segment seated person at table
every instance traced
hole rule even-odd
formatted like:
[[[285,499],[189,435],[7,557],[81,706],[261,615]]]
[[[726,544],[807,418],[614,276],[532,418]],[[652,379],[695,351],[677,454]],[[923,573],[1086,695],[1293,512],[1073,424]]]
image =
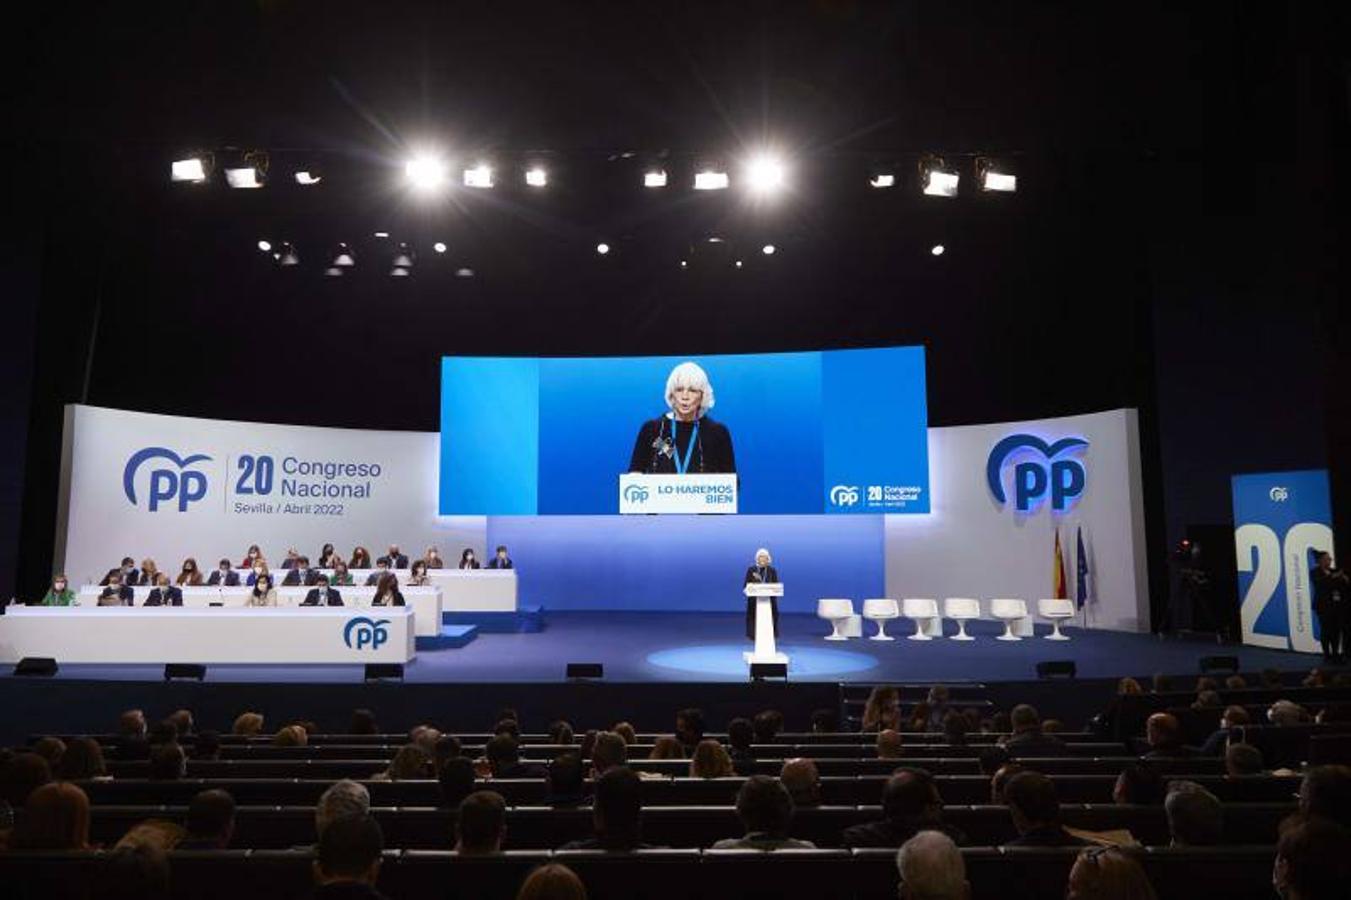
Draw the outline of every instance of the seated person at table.
[[[156,585],[150,592],[143,606],[183,606],[183,591],[178,587],[171,585],[168,574],[160,573],[157,579]]]
[[[355,547],[349,563],[349,569],[369,569],[372,567],[370,554],[366,548],[362,546]]]
[[[318,577],[316,586],[309,591],[301,605],[306,606],[344,606],[340,593],[336,590],[329,587],[329,580],[327,576],[321,573]]]
[[[246,554],[239,564],[239,568],[244,569],[251,569],[257,561],[263,559],[259,545],[254,544],[249,546]]]
[[[194,558],[187,558],[184,562],[181,571],[176,580],[176,585],[201,586],[204,582],[203,577]]]
[[[260,607],[276,607],[278,603],[278,595],[276,590],[272,585],[271,576],[264,574],[256,579],[246,605]]]
[[[253,586],[260,577],[267,577],[271,584],[271,579],[269,567],[264,559],[260,558],[254,561],[252,568],[247,577],[245,582],[246,586]]]
[[[63,574],[57,574],[54,578],[51,586],[38,605],[45,606],[70,606],[75,604],[76,592],[70,588],[67,577]]]
[[[341,586],[353,585],[355,582],[354,578],[350,572],[346,562],[340,558],[336,558],[335,564],[333,568],[333,574],[330,580],[330,584]]]
[[[468,796],[460,805],[455,830],[456,841],[454,849],[460,856],[477,856],[499,854],[505,833],[505,802],[502,796],[492,791],[476,791]]]
[[[904,767],[897,770],[885,785],[882,798],[883,820],[851,826],[843,832],[842,845],[849,848],[866,847],[897,848],[921,831],[940,831],[960,844],[966,837],[957,829],[942,822],[943,802],[932,775],[925,769]]]
[[[496,549],[495,555],[489,561],[486,567],[489,569],[512,569],[513,565],[505,545],[499,545]]]
[[[424,559],[429,569],[439,569],[444,568],[444,561],[439,552],[438,548],[433,546],[428,548],[424,556]]]
[[[212,572],[207,581],[208,586],[232,587],[240,585],[240,578],[238,573],[234,571],[229,559],[224,558],[219,561],[218,568]]]
[[[114,573],[118,574],[120,584],[129,585],[136,585],[139,580],[139,572],[135,567],[133,557],[123,557],[120,567],[111,569],[99,582],[100,587],[109,585]]]
[[[134,602],[134,591],[131,587],[123,583],[121,573],[116,570],[109,574],[107,583],[100,595],[98,601],[98,606],[132,606]]]
[[[296,548],[288,548],[281,565],[282,570],[288,570],[296,567],[299,563],[301,556]]]
[[[475,558],[472,548],[465,548],[462,555],[458,568],[462,570],[467,569],[480,569],[480,565]]]
[[[311,568],[308,557],[300,556],[296,560],[294,565],[290,568],[282,582],[282,586],[313,586],[317,584],[318,570]]]
[[[1013,824],[1019,836],[1005,846],[1053,847],[1066,846],[1082,846],[1087,842],[1069,833],[1062,825],[1059,801],[1054,782],[1043,774],[1033,771],[1022,771],[1009,780],[1004,789],[1004,799],[1009,809]]]
[[[408,568],[409,560],[406,554],[402,554],[397,544],[390,544],[387,554],[377,559],[377,563],[381,560],[385,560],[389,567],[395,569]]]
[[[1064,756],[1068,752],[1063,742],[1055,736],[1044,733],[1039,715],[1035,708],[1026,704],[1019,704],[1011,710],[1012,735],[1004,741],[1002,745],[1011,757],[1031,757],[1035,758]]]
[[[423,560],[417,560],[412,563],[409,577],[406,583],[410,586],[426,586],[430,584],[430,580],[427,573],[427,563]]]
[[[370,573],[365,582],[366,586],[376,586],[385,575],[390,573],[387,561],[382,558],[377,562],[375,570]]]
[[[815,849],[811,842],[794,839],[788,836],[793,814],[793,804],[788,792],[777,779],[762,774],[749,777],[739,790],[736,803],[736,812],[745,829],[744,837],[719,840],[713,845],[714,849],[776,850],[781,849]]]
[[[334,545],[330,543],[325,543],[322,548],[318,557],[318,567],[324,569],[333,569],[340,557],[335,551]]]
[[[147,558],[142,560],[141,567],[137,579],[133,581],[128,580],[124,577],[124,583],[131,585],[154,586],[157,582],[159,571],[156,564],[153,559]]]
[[[391,572],[387,572],[378,583],[370,605],[375,606],[405,606],[405,600],[398,587],[397,577]]]

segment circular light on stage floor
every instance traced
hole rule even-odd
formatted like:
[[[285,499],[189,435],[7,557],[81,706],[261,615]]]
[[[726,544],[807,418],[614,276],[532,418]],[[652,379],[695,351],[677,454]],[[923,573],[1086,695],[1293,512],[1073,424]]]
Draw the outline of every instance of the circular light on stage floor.
[[[699,674],[716,675],[747,676],[748,668],[742,654],[751,648],[749,643],[719,645],[699,645],[658,651],[647,656],[645,661],[654,666]],[[788,645],[778,648],[790,657],[789,672],[790,679],[866,671],[879,665],[877,659],[867,654],[830,649]]]

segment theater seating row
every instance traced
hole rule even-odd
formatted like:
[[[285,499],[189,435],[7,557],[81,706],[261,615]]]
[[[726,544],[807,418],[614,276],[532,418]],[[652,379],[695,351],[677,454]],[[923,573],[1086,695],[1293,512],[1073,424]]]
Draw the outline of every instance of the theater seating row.
[[[643,840],[658,847],[707,847],[720,838],[741,836],[743,829],[732,806],[675,806],[647,808],[643,816]],[[315,841],[314,806],[240,806],[237,811],[233,846],[260,850],[304,846]],[[592,810],[516,806],[507,811],[507,847],[511,849],[553,848],[592,835]],[[453,844],[454,810],[420,807],[373,807],[372,813],[382,826],[387,846],[412,849],[449,849]],[[1066,825],[1096,831],[1126,829],[1145,845],[1166,845],[1170,839],[1163,807],[1067,804],[1062,811]],[[826,806],[800,809],[794,817],[791,835],[825,847],[839,846],[843,829],[882,818],[880,806]],[[1279,822],[1296,810],[1293,802],[1280,803],[1230,804],[1225,807],[1225,844],[1274,844]],[[998,845],[1017,837],[1007,807],[951,805],[945,808],[944,820],[961,829],[971,845]],[[153,818],[182,822],[188,809],[182,806],[95,806],[91,822],[91,836],[96,843],[112,844],[136,823]]]
[[[240,803],[281,804],[312,804],[334,782],[322,779],[189,779],[179,781],[111,780],[79,782],[94,803],[115,804],[182,804],[201,790],[217,787],[228,791]],[[744,779],[733,777],[716,779],[654,779],[642,781],[643,804],[649,806],[733,803]],[[1287,802],[1298,793],[1299,778],[1258,776],[1233,779],[1218,775],[1187,775],[1226,802]],[[851,805],[879,803],[887,775],[852,777],[829,776],[821,778],[821,801]],[[364,781],[374,803],[389,805],[435,805],[439,799],[437,783],[427,780]],[[1116,774],[1052,775],[1061,802],[1110,803]],[[984,803],[990,799],[990,780],[982,775],[938,775],[935,782],[946,803]],[[479,782],[479,788],[499,792],[509,803],[526,805],[544,802],[548,787],[542,779],[504,779]]]
[[[433,898],[445,900],[513,900],[525,875],[549,861],[566,864],[580,875],[592,900],[687,900],[710,897],[764,900],[809,896],[816,900],[894,900],[897,881],[894,851],[731,851],[663,850],[621,854],[589,852],[521,852],[467,859],[447,851],[388,851],[380,872],[379,889],[394,900]],[[293,900],[311,893],[313,857],[308,851],[177,852],[171,856],[173,900]],[[1138,855],[1161,900],[1193,900],[1204,897],[1223,897],[1227,900],[1270,900],[1274,849],[1268,846],[1195,849],[1149,848]],[[962,851],[973,897],[1006,900],[1061,900],[1076,850],[1032,848],[967,848]],[[9,886],[13,900],[90,900],[104,859],[100,853],[0,854],[0,882]]]
[[[1188,707],[1196,698],[1196,691],[1171,691],[1169,692],[1114,696],[1108,718],[1114,738],[1125,739],[1143,734],[1146,719],[1153,713]],[[1265,721],[1265,709],[1276,700],[1285,699],[1315,710],[1332,703],[1351,703],[1351,688],[1333,687],[1316,688],[1284,687],[1280,688],[1252,688],[1218,691],[1222,704],[1252,707],[1258,714],[1254,722]],[[1222,708],[1212,711],[1214,722]]]

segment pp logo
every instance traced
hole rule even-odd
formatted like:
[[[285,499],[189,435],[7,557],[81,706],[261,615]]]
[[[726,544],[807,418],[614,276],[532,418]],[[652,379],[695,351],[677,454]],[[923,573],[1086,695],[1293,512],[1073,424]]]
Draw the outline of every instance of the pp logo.
[[[987,481],[992,494],[1001,506],[1007,502],[1002,473],[1006,461],[1018,451],[1031,450],[1042,459],[1025,460],[1013,466],[1013,486],[1016,511],[1026,513],[1049,495],[1052,510],[1060,512],[1082,495],[1086,485],[1086,470],[1081,460],[1061,457],[1067,453],[1087,447],[1089,442],[1081,438],[1064,438],[1049,444],[1040,438],[1027,434],[1015,434],[1001,440],[992,449],[987,462]]]
[[[830,502],[833,506],[850,507],[859,503],[859,490],[858,486],[842,485],[836,485],[831,488],[829,495]]]
[[[1290,493],[1288,488],[1283,486],[1273,486],[1269,492],[1269,498],[1275,502],[1284,502],[1288,500]]]
[[[344,641],[349,648],[357,650],[369,649],[375,651],[388,640],[388,631],[386,627],[390,620],[374,620],[364,617],[357,617],[350,620],[345,627],[343,633]]]
[[[649,492],[647,488],[637,484],[630,484],[624,487],[623,496],[624,501],[631,504],[636,504],[645,503],[649,498]]]
[[[138,451],[129,458],[124,468],[123,479],[124,493],[132,505],[137,505],[135,482],[139,468],[148,461],[162,458],[174,464],[176,469],[166,467],[151,469],[147,493],[149,511],[155,512],[163,502],[176,500],[178,511],[185,511],[190,503],[203,499],[207,491],[207,479],[205,473],[198,471],[188,471],[188,467],[198,462],[211,460],[204,454],[196,454],[183,457],[164,447],[148,447]]]

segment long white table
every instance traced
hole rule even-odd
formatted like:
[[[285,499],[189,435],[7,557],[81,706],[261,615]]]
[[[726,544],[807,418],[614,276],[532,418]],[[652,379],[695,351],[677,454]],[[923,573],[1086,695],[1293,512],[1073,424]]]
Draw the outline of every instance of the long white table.
[[[314,607],[242,608],[10,607],[0,619],[0,663],[13,663],[24,657],[53,657],[64,663],[169,663],[240,664],[405,663],[415,658],[414,612],[411,607],[374,609]]]
[[[441,630],[442,616],[442,594],[439,588],[432,586],[420,587],[400,587],[406,602],[415,612],[415,635],[420,636],[438,636]],[[181,588],[183,595],[183,608],[208,608],[213,606],[242,607],[246,605],[253,589],[244,586],[232,587],[186,586]],[[334,588],[340,593],[346,607],[369,608],[376,588],[358,584]],[[279,607],[295,607],[300,605],[311,588],[292,586],[277,587]],[[96,607],[103,588],[96,585],[84,585],[77,591],[77,603],[82,607]],[[133,587],[134,605],[141,607],[152,589],[147,586]]]

